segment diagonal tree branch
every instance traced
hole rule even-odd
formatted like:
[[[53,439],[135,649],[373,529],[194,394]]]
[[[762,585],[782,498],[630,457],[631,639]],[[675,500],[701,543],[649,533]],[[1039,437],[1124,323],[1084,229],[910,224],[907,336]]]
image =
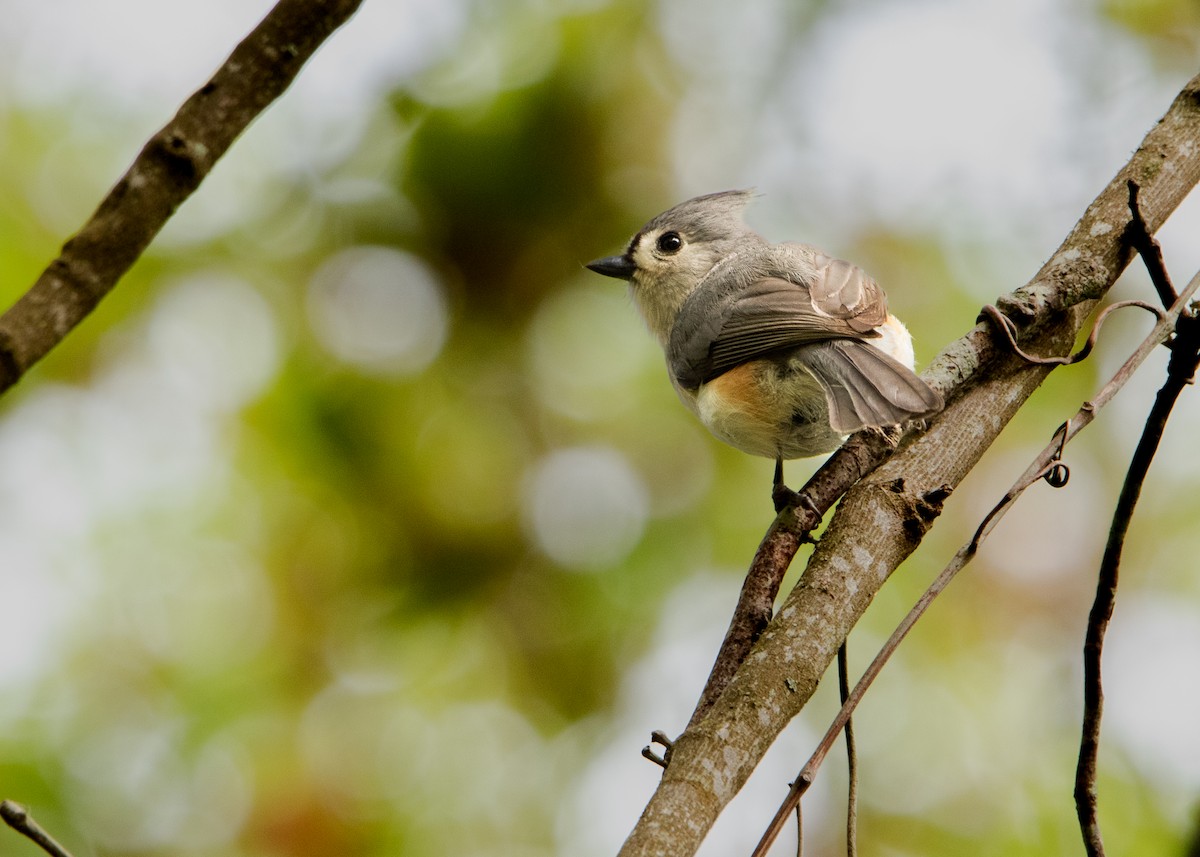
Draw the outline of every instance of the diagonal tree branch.
[[[824,515],[848,488],[881,463],[892,453],[893,447],[879,432],[865,431],[854,435],[822,465],[797,494],[797,502],[783,509],[772,523],[753,557],[729,626],[705,686],[689,721],[689,727],[703,719],[723,691],[750,650],[770,621],[780,585],[799,547],[812,540],[810,534],[820,523]]]
[[[30,839],[51,857],[71,857],[73,856],[30,816],[25,807],[10,800],[2,800],[0,804],[0,818],[13,829]]]
[[[1194,322],[1194,318],[1182,315],[1191,297],[1200,286],[1200,273],[1189,284],[1182,299],[1178,299],[1105,386],[1057,430],[1049,443],[1034,459],[1021,476],[984,518],[971,540],[959,550],[902,621],[865,671],[852,692],[843,695],[843,705],[818,746],[795,780],[786,798],[753,855],[765,854],[782,826],[780,822],[797,803],[810,785],[843,726],[849,727],[851,715],[874,680],[908,633],[933,602],[976,555],[981,544],[1027,489],[1043,479],[1059,488],[1066,482],[1065,474],[1057,483],[1053,478],[1057,468],[1066,468],[1060,461],[1065,445],[1095,420],[1098,413],[1131,379],[1134,373],[1151,353],[1167,340],[1175,326]]]
[[[321,44],[357,10],[363,0],[281,0],[238,46],[211,79],[183,104],[173,119],[150,139],[124,176],[118,181],[83,228],[63,246],[61,254],[46,269],[31,288],[0,319],[0,394],[13,385],[88,315],[134,263],[178,207],[195,190],[234,141],[259,114],[286,90],[303,66]]]
[[[862,432],[852,437],[824,463],[798,494],[803,502],[784,508],[770,526],[753,559],[716,661],[688,725],[693,725],[706,715],[772,617],[775,597],[794,555],[836,501],[854,484],[890,456],[894,449],[876,433]],[[997,300],[1013,329],[1043,325],[1059,311],[1066,310],[1086,300],[1098,298],[1108,287],[1097,274],[1126,266],[1135,249],[1151,255],[1159,252],[1153,242],[1144,241],[1152,232],[1138,209],[1139,227],[1126,233],[1131,241],[1084,241],[1083,223],[1105,234],[1122,220],[1115,211],[1114,180],[1107,192],[1096,200],[1052,260],[1029,285]],[[941,356],[945,398],[963,393],[978,370],[1009,347],[981,325],[945,350]],[[1194,80],[1185,87],[1155,131],[1167,130],[1187,114],[1187,104],[1195,99]],[[1153,173],[1160,165],[1152,158],[1145,158],[1135,170],[1136,156],[1123,173],[1130,194],[1143,177],[1137,170]],[[1154,284],[1166,306],[1174,300],[1168,290],[1153,274]],[[1102,254],[1074,258],[1071,254],[1092,248],[1093,244]],[[1090,217],[1103,199],[1105,217]],[[1196,181],[1183,174],[1184,195]],[[1161,135],[1153,133],[1143,143],[1143,151]]]
[[[807,703],[838,648],[888,576],[914,550],[940,512],[942,503],[1051,370],[1045,366],[1030,366],[1011,354],[989,323],[980,325],[945,349],[923,375],[950,403],[924,435],[906,438],[897,453],[848,492],[813,555],[803,577],[712,707],[675,742],[670,766],[620,853],[624,855],[692,855],[727,802],[737,793],[777,735]],[[1028,284],[997,302],[1022,332],[1027,351],[1062,354],[1068,350],[1087,315],[1128,264],[1132,251],[1123,239],[1130,179],[1141,186],[1141,207],[1150,231],[1156,231],[1200,178],[1200,78],[1196,76],[1185,87],[1130,160],[1090,206],[1051,259]]]

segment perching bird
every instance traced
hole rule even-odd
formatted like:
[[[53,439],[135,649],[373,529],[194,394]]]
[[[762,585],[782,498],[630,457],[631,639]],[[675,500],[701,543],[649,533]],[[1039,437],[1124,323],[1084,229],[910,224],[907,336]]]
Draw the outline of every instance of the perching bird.
[[[907,328],[888,312],[885,292],[861,269],[804,244],[771,244],[744,224],[741,216],[753,193],[737,190],[696,197],[655,216],[632,238],[624,254],[595,260],[586,266],[597,273],[629,281],[635,304],[665,352],[670,378],[681,400],[717,438],[745,452],[776,460],[773,497],[780,508],[791,494],[783,485],[782,460],[825,454],[837,447],[847,434],[868,427],[886,427],[932,415],[942,409],[944,399],[913,373],[913,349]]]

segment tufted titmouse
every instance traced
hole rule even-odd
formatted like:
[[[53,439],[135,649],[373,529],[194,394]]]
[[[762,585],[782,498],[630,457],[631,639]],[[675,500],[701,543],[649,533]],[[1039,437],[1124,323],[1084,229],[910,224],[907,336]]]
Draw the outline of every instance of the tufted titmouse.
[[[680,398],[717,438],[745,452],[776,459],[774,501],[781,507],[790,493],[783,485],[782,460],[829,453],[850,433],[866,427],[886,427],[937,413],[944,399],[914,374],[911,338],[903,324],[888,312],[885,293],[863,270],[809,246],[793,243],[771,244],[742,223],[742,212],[752,195],[750,191],[727,191],[690,199],[654,217],[632,238],[624,254],[595,260],[586,266],[600,274],[629,281],[634,302],[665,352],[670,378]]]

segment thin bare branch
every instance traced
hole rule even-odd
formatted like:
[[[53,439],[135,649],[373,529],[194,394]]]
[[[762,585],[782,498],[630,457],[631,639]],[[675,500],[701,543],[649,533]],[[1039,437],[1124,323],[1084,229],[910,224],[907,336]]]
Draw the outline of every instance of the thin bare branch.
[[[1139,200],[1140,185],[1131,178],[1127,183],[1131,216],[1125,232],[1125,240],[1139,253],[1147,268],[1152,282],[1164,307],[1170,307],[1178,297],[1167,272],[1160,245],[1153,235],[1141,212]]]
[[[1178,320],[1165,382],[1157,395],[1132,458],[1116,505],[1098,575],[1096,595],[1090,612],[1084,647],[1084,712],[1074,794],[1078,819],[1087,854],[1091,857],[1104,857],[1104,849],[1098,820],[1096,780],[1103,698],[1101,670],[1103,643],[1116,600],[1120,562],[1124,543],[1143,484],[1176,400],[1185,387],[1191,384],[1200,358],[1200,320],[1191,312],[1183,312]],[[1159,253],[1145,258],[1152,272],[1158,267],[1157,279],[1173,292]]]
[[[848,717],[845,722],[844,733],[847,758],[848,789],[847,794],[846,847],[847,857],[857,857],[857,823],[858,769],[852,717]],[[845,641],[838,651],[838,669],[839,699],[844,706],[848,700],[850,691],[849,681],[848,647]]]
[[[70,853],[42,828],[29,814],[25,807],[10,800],[5,800],[0,803],[0,816],[9,826],[34,842],[52,857],[71,857]]]
[[[212,77],[183,104],[173,119],[149,140],[125,175],[118,181],[83,228],[67,242],[31,288],[0,318],[0,394],[12,386],[89,314],[135,262],[178,207],[198,186],[245,128],[287,88],[316,49],[355,12],[363,0],[281,0],[238,46]]]

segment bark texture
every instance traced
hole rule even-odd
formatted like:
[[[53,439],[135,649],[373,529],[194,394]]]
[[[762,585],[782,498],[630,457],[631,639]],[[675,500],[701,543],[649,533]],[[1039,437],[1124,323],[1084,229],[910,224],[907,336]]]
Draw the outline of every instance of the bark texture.
[[[148,141],[130,168],[115,185],[83,228],[63,246],[61,254],[48,266],[32,287],[0,319],[0,393],[5,391],[81,322],[129,269],[182,202],[197,188],[216,162],[254,118],[283,93],[321,43],[355,12],[362,0],[282,0],[238,46],[211,79],[183,104],[173,119]]]

